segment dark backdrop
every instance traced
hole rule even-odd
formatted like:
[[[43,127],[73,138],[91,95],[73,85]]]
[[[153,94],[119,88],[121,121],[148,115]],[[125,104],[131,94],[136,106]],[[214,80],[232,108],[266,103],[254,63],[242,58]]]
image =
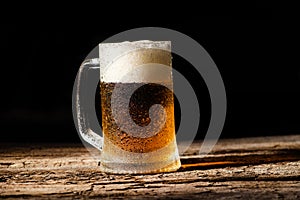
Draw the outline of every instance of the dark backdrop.
[[[293,45],[292,35],[294,27],[289,25],[289,21],[278,16],[278,11],[270,5],[254,2],[253,3],[193,6],[181,3],[170,7],[161,5],[148,5],[149,9],[127,8],[122,12],[115,10],[113,6],[121,7],[124,5],[98,6],[79,5],[79,9],[67,6],[60,6],[40,5],[39,9],[8,6],[16,15],[12,17],[8,12],[1,17],[1,98],[0,111],[1,129],[0,142],[80,142],[73,122],[72,113],[72,90],[77,71],[81,63],[90,51],[100,42],[114,34],[133,28],[148,26],[155,26],[173,29],[181,32],[191,37],[200,43],[208,52],[214,60],[220,71],[226,87],[228,102],[227,120],[221,137],[238,137],[295,134],[300,134],[299,118],[300,108],[300,70],[298,65],[291,61],[294,55],[290,52]],[[196,90],[200,101],[202,119],[200,123],[198,138],[203,137],[209,122],[209,99],[205,85],[199,75],[192,73],[188,73],[191,68],[182,58],[174,56],[174,66],[188,66],[181,72],[186,75]],[[194,84],[200,82],[200,87]]]

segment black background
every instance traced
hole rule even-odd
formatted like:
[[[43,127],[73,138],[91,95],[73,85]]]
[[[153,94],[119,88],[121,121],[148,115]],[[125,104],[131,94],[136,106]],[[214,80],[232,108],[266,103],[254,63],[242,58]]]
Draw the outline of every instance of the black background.
[[[271,5],[253,1],[252,3],[236,3],[220,5],[193,5],[181,4],[166,6],[156,3],[147,3],[139,8],[128,7],[115,2],[115,5],[106,5],[80,4],[76,10],[71,4],[66,6],[42,4],[37,7],[7,6],[2,8],[9,10],[1,15],[1,98],[0,111],[1,129],[0,142],[80,142],[73,122],[72,111],[72,94],[73,84],[80,64],[92,49],[99,43],[108,37],[123,31],[134,28],[150,26],[170,28],[181,32],[191,37],[201,44],[212,57],[219,69],[224,81],[227,93],[228,107],[226,122],[221,137],[239,137],[294,134],[300,134],[299,118],[300,108],[300,67],[293,61],[295,54],[291,51],[295,45],[292,37],[296,25],[290,20],[285,19],[280,16],[280,12]],[[173,66],[186,66],[183,72],[192,84],[200,83],[200,87],[194,86],[198,94],[202,113],[198,138],[202,138],[209,122],[209,101],[203,80],[191,72],[190,66],[184,60],[175,56]]]

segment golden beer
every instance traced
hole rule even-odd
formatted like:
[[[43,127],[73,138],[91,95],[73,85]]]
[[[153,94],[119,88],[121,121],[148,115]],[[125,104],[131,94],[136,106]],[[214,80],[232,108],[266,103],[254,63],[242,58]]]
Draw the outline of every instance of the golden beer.
[[[175,135],[174,114],[174,107],[173,92],[168,88],[172,88],[172,83],[159,84],[157,83],[112,83],[100,82],[101,94],[102,124],[105,138],[110,140],[114,144],[126,151],[140,153],[144,153],[154,151],[164,147],[174,140]],[[135,135],[122,130],[115,121],[115,120],[112,114],[112,109],[111,102],[112,93],[116,84],[122,84],[122,91],[117,93],[115,97],[121,99],[127,97],[127,93],[133,88],[138,88],[131,97],[128,105],[122,104],[122,101],[118,102],[117,109],[120,114],[124,113],[124,118],[118,123],[124,124],[129,122],[130,120],[125,117],[125,112],[129,111],[131,119],[135,122],[134,126],[146,127],[151,121],[149,114],[149,110],[152,105],[157,104],[162,105],[165,111],[166,117],[165,123],[162,127],[160,131],[153,136],[150,135],[143,138],[132,136]],[[164,120],[164,116],[158,114],[154,116],[162,119],[156,120],[155,126],[159,127]],[[134,130],[134,127],[130,128]]]

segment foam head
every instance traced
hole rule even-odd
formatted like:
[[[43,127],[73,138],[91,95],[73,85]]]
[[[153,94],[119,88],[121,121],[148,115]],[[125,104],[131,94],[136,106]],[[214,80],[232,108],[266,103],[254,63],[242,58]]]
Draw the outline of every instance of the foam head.
[[[171,41],[144,41],[125,42],[119,43],[103,43],[99,44],[100,75],[100,80],[103,82],[121,82],[125,83],[136,82],[168,82],[172,81],[171,54]]]

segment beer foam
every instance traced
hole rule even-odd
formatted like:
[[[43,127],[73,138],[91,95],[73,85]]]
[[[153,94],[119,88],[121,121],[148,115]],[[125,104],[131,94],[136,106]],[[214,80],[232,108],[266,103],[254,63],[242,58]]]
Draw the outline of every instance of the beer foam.
[[[104,82],[122,82],[126,83],[135,82],[161,82],[172,81],[171,54],[171,41],[155,41],[143,40],[141,41],[127,42],[117,43],[103,43],[99,44],[100,77],[100,80]]]

